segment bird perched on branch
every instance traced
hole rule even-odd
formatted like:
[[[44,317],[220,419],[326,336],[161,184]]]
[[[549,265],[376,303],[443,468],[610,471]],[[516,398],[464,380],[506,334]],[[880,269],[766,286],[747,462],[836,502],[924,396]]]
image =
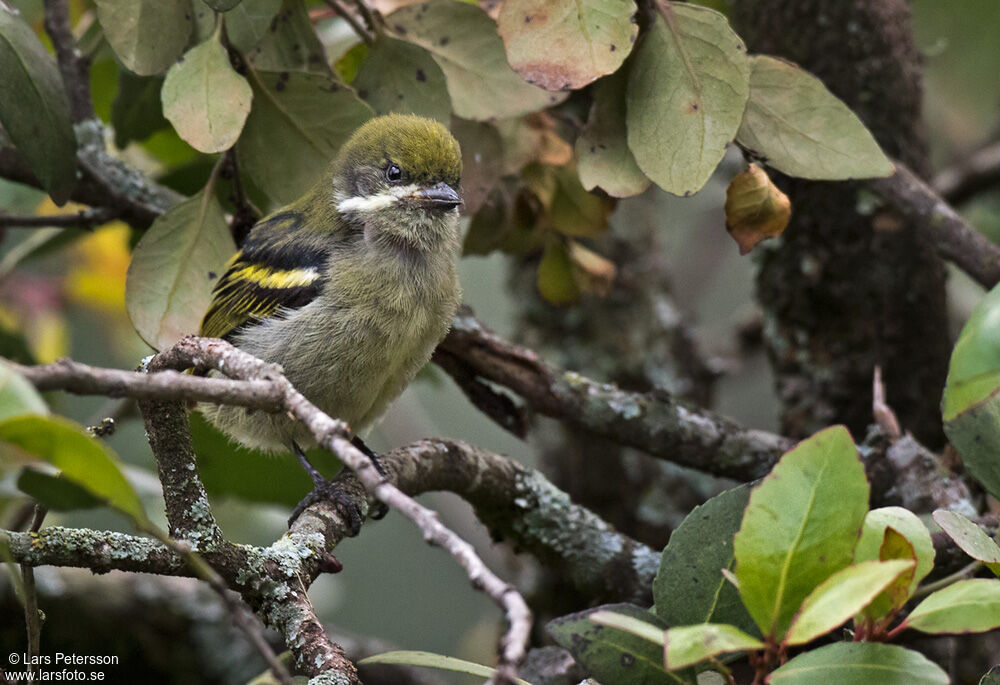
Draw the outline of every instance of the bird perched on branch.
[[[346,142],[322,179],[305,196],[256,223],[215,288],[213,301],[201,325],[201,335],[222,338],[265,361],[281,365],[290,383],[324,412],[347,422],[355,436],[374,422],[426,362],[447,331],[461,299],[455,268],[460,243],[459,216],[460,145],[442,124],[414,115],[388,115],[369,120]],[[360,526],[360,514],[307,460],[303,450],[316,444],[310,431],[288,416],[214,405],[199,407],[208,420],[234,440],[255,450],[295,452],[317,486],[293,514],[320,497],[335,501],[353,528]],[[374,455],[356,439],[356,443],[374,459]]]

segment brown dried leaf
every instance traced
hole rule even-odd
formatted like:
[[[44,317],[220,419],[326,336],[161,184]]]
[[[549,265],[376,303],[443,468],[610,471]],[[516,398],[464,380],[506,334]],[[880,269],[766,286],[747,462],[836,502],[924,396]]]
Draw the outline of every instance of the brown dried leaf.
[[[789,198],[775,186],[764,170],[756,164],[750,164],[749,168],[733,179],[728,188],[725,206],[726,224],[727,229],[738,245],[741,255],[747,254],[762,240],[780,235],[788,225],[791,213],[791,206]]]

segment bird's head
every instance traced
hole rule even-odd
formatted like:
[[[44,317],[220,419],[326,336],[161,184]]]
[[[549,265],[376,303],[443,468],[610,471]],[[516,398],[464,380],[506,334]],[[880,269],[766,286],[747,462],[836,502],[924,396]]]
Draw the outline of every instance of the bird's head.
[[[422,250],[458,246],[458,208],[463,203],[458,191],[461,172],[461,156],[458,142],[442,124],[420,116],[391,114],[372,119],[359,128],[343,146],[331,168],[336,208],[342,220],[363,229],[367,240]]]

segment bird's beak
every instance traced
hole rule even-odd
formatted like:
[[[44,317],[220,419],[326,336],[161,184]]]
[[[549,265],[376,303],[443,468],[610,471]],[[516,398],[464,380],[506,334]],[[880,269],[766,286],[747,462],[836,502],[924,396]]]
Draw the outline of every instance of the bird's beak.
[[[436,183],[436,185],[419,189],[414,194],[415,199],[424,207],[438,209],[450,209],[462,205],[463,201],[453,188],[443,182]]]

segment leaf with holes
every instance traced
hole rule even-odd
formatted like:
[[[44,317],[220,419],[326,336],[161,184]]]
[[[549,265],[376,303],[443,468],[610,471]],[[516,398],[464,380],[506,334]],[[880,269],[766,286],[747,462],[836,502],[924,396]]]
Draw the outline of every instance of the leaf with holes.
[[[0,3],[0,81],[3,85],[3,95],[0,99],[0,123],[46,190],[58,205],[66,202],[76,182],[76,142],[70,115],[69,103],[55,62],[29,26],[17,15]]]
[[[749,65],[742,40],[734,33],[724,16],[712,10],[694,5],[676,3],[662,7],[637,49],[630,68],[627,97],[628,144],[640,169],[655,183],[672,194],[687,196],[702,188],[724,155],[726,145],[732,141],[740,125],[749,92]]]
[[[386,17],[388,28],[396,38],[415,44],[429,51],[444,73],[454,112],[461,117],[477,120],[488,120],[518,116],[556,104],[565,99],[565,94],[550,93],[524,81],[508,64],[502,41],[497,34],[495,25],[483,11],[474,5],[446,0],[431,0],[424,3],[402,7]]]
[[[165,349],[185,335],[197,333],[201,319],[211,302],[211,292],[217,278],[223,273],[226,262],[237,251],[221,208],[210,187],[168,210],[157,219],[135,247],[126,280],[126,307],[133,325],[141,337],[155,349]]]
[[[551,91],[578,89],[602,76],[615,72],[627,57],[638,34],[638,25],[635,20],[636,7],[634,3],[617,0],[506,0],[501,7],[498,19],[498,31],[504,42],[509,63],[526,81]]]
[[[353,82],[353,86],[360,97],[364,100],[379,114],[394,112],[417,114],[440,121],[446,125],[450,124],[451,106],[442,70],[427,51],[415,45],[381,35],[368,49],[367,56],[361,65]]]
[[[750,95],[737,137],[740,143],[762,156],[767,164],[789,175],[812,179],[835,180],[888,176],[893,173],[893,166],[862,122],[844,103],[826,89],[821,81],[793,64],[768,56],[751,56]]]

